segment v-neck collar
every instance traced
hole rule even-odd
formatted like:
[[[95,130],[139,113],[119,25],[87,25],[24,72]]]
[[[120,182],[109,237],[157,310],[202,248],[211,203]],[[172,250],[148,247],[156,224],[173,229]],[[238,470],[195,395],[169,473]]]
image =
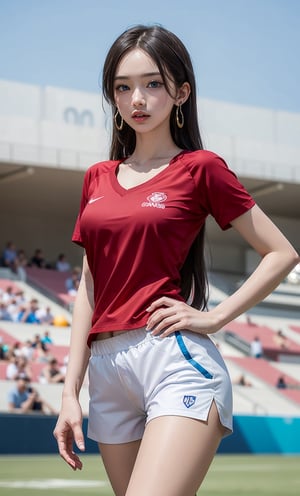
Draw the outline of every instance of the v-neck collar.
[[[170,168],[178,159],[182,155],[189,152],[189,150],[182,150],[171,159],[166,167],[150,178],[143,182],[135,186],[128,188],[124,188],[119,182],[117,176],[118,169],[120,164],[124,162],[126,158],[118,161],[112,170],[111,179],[112,185],[116,192],[123,196],[130,193],[149,185],[153,183],[160,177],[167,173]]]

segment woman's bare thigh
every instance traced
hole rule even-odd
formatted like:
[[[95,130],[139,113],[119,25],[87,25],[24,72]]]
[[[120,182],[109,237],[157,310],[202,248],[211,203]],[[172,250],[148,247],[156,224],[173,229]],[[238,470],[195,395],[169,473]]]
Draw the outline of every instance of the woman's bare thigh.
[[[126,496],[182,496],[194,496],[202,482],[212,461],[224,433],[224,427],[220,424],[219,417],[215,403],[212,403],[207,422],[185,417],[173,416],[164,416],[153,419],[147,426],[140,447],[126,494]]]
[[[139,448],[140,444],[140,441],[134,441],[134,442],[119,444],[107,444],[99,443],[99,448],[106,471],[113,489],[116,496],[125,496],[126,492],[133,469]]]

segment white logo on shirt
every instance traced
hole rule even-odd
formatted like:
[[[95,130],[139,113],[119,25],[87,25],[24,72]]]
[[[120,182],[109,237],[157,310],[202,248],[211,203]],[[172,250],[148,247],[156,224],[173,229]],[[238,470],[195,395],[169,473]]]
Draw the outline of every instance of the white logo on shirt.
[[[91,204],[100,199],[104,198],[104,196],[99,196],[101,197],[93,198],[89,199],[88,204]]]
[[[144,207],[151,207],[165,209],[165,206],[163,202],[167,201],[167,196],[165,193],[161,192],[154,192],[146,198],[148,201],[142,203],[141,206]]]

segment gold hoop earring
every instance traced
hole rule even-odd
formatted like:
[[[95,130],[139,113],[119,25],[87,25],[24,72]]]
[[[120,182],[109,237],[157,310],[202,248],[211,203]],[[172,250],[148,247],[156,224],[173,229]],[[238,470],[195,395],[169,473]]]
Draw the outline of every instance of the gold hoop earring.
[[[114,116],[114,122],[116,127],[118,131],[121,131],[123,128],[124,122],[122,117],[119,113],[118,108]],[[120,115],[121,119],[121,121],[119,125],[117,121],[118,115]]]
[[[180,103],[176,108],[176,121],[178,128],[182,129],[184,125],[184,116],[182,110],[182,106]]]

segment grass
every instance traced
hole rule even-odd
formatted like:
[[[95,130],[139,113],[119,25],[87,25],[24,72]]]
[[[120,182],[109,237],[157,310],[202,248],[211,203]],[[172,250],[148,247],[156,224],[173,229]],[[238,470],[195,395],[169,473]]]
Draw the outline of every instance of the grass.
[[[16,496],[21,492],[23,496],[48,496],[52,495],[67,496],[79,494],[105,496],[114,496],[108,481],[100,457],[95,455],[83,456],[84,468],[81,472],[72,472],[57,455],[43,456],[0,456],[0,490],[1,496]],[[300,494],[300,457],[272,456],[217,455],[201,489],[198,494],[202,496],[219,496],[223,495],[238,496],[292,496]]]

